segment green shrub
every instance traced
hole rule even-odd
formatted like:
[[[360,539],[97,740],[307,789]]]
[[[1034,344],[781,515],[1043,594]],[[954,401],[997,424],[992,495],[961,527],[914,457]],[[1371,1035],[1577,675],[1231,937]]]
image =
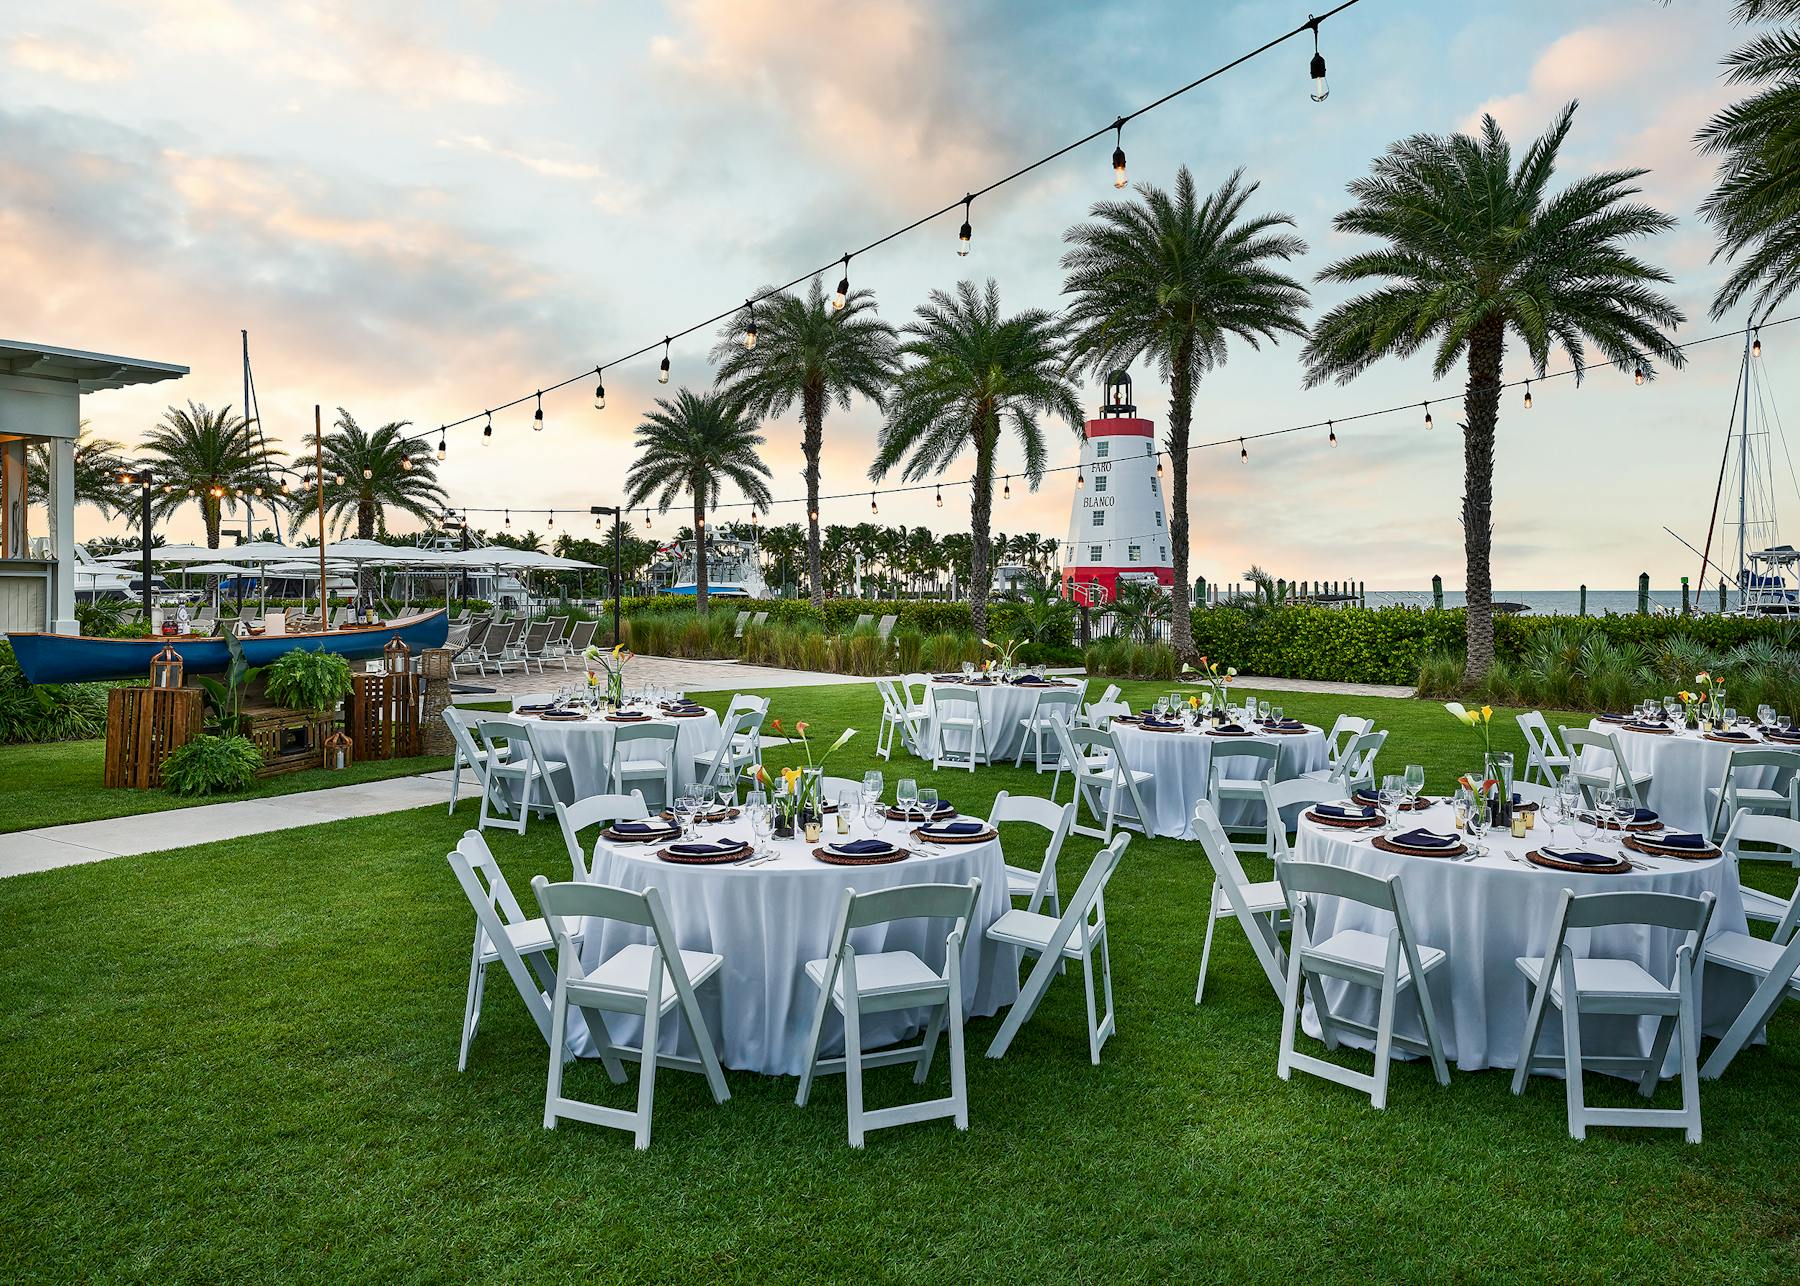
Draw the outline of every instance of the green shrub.
[[[98,683],[32,685],[24,678],[9,644],[0,639],[0,744],[61,741],[100,737],[105,733],[108,684]]]
[[[187,797],[240,792],[251,786],[262,760],[262,753],[253,742],[241,735],[219,736],[203,733],[164,757],[162,768],[164,788],[174,794]]]
[[[1122,637],[1095,640],[1085,652],[1083,662],[1088,674],[1096,676],[1133,678],[1172,681],[1178,677],[1180,664],[1172,648],[1162,643],[1141,643]]]
[[[328,652],[322,647],[315,649],[298,648],[284,654],[265,667],[264,690],[270,702],[295,709],[323,711],[335,709],[353,690],[352,672],[347,661],[341,656]]]

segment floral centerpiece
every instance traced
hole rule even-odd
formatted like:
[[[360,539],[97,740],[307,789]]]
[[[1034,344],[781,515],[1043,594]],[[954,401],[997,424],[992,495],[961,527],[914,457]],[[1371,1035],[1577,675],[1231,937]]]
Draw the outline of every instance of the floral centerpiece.
[[[777,808],[791,833],[796,821],[805,828],[808,842],[816,842],[824,810],[822,791],[824,765],[830,756],[856,735],[856,729],[847,727],[815,761],[808,734],[809,723],[798,720],[793,726],[793,736],[801,744],[806,760],[805,769],[791,768],[782,770],[785,791],[777,796]],[[773,719],[770,726],[779,735],[785,735],[781,719]],[[768,780],[766,773],[759,772],[758,779],[764,782]]]
[[[1501,787],[1501,797],[1493,821],[1503,825],[1511,818],[1512,757],[1509,753],[1494,751],[1492,740],[1493,707],[1485,705],[1476,711],[1470,711],[1459,702],[1447,702],[1444,707],[1455,717],[1475,732],[1481,746],[1483,759],[1482,775],[1479,781],[1466,774],[1458,783],[1470,790],[1478,806],[1485,810],[1490,808],[1491,794],[1496,786]]]
[[[1694,677],[1699,690],[1698,697],[1703,716],[1708,720],[1716,731],[1723,730],[1725,726],[1725,701],[1726,685],[1722,677],[1703,671]]]
[[[1472,808],[1477,811],[1484,817],[1488,816],[1492,793],[1499,784],[1493,777],[1478,777],[1465,773],[1458,780],[1458,784],[1469,793],[1472,801]]]
[[[1203,655],[1198,668],[1183,663],[1182,674],[1198,675],[1199,681],[1207,685],[1211,697],[1215,716],[1222,719],[1229,702],[1227,690],[1238,674],[1235,667],[1221,667]]]
[[[620,644],[607,651],[590,644],[583,653],[590,704],[597,700],[600,687],[604,684],[606,701],[616,709],[624,704],[624,667],[636,656]]]
[[[1683,707],[1684,725],[1690,729],[1698,728],[1698,712],[1701,699],[1698,693],[1684,689],[1676,693],[1676,697]]]
[[[1008,639],[998,643],[984,638],[980,641],[983,647],[998,654],[991,662],[984,662],[983,669],[987,670],[996,666],[1004,673],[1009,673],[1014,669],[1018,652],[1022,643],[1016,639]]]

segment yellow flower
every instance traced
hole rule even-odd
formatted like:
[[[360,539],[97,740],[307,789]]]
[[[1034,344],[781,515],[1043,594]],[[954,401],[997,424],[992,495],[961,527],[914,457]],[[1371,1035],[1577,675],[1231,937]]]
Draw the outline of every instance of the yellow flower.
[[[1493,711],[1491,706],[1484,705],[1481,709],[1480,714],[1483,722],[1490,722],[1492,717]]]
[[[798,768],[784,768],[781,774],[789,791],[793,792],[796,788],[802,774]]]

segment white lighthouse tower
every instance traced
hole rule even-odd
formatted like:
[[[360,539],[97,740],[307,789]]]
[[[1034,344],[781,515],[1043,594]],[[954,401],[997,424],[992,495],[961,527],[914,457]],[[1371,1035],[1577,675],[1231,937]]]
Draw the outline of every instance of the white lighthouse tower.
[[[1120,584],[1137,582],[1171,589],[1173,573],[1163,481],[1152,421],[1137,417],[1128,372],[1115,370],[1105,381],[1105,401],[1098,419],[1088,420],[1064,555],[1063,580],[1064,596],[1076,602],[1097,605],[1115,599]]]

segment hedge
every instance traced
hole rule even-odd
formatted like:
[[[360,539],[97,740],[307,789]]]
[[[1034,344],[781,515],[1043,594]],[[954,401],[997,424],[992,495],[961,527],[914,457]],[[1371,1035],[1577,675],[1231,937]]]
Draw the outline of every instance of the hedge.
[[[766,600],[731,597],[710,599],[709,614],[727,613],[734,622],[737,611],[769,612],[769,623],[820,625],[830,634],[849,633],[859,616],[870,615],[877,621],[889,614],[898,616],[896,629],[914,631],[923,635],[973,632],[973,619],[969,604],[963,601],[828,599],[821,610],[804,598]],[[622,611],[628,615],[678,613],[693,615],[693,600],[685,596],[662,595],[651,598],[637,597],[622,600]],[[1023,610],[1018,604],[996,599],[988,604],[990,628],[996,637],[1006,635]],[[1043,642],[1051,648],[1066,649],[1074,647],[1074,616],[1070,613],[1057,633]]]

